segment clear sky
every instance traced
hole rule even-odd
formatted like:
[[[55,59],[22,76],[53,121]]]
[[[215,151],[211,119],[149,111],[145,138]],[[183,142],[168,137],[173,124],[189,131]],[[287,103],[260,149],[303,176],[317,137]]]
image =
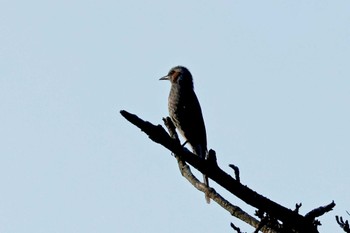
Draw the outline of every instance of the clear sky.
[[[0,205],[0,233],[89,233],[232,232],[228,223],[232,221],[244,231],[253,232],[251,228],[234,218],[214,203],[206,205],[203,194],[195,190],[179,173],[176,162],[163,147],[152,142],[144,134],[121,117],[119,110],[124,109],[156,124],[162,124],[161,118],[167,115],[167,100],[170,84],[159,80],[174,65],[185,65],[193,73],[196,92],[202,107],[208,135],[208,147],[216,150],[220,166],[229,172],[228,164],[233,163],[240,167],[242,183],[292,210],[296,203],[302,202],[301,214],[334,200],[337,205],[335,210],[320,218],[320,232],[342,232],[335,222],[334,215],[348,217],[345,210],[350,210],[350,158],[350,65],[350,1],[299,0],[291,1],[114,1],[96,0],[28,1],[2,0],[0,4]],[[213,187],[234,203],[251,213],[254,211],[212,183]]]

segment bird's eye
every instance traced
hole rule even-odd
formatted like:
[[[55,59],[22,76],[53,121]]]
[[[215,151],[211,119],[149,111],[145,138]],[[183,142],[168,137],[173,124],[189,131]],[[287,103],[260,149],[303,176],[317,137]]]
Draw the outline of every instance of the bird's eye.
[[[175,72],[176,71],[172,70],[169,72],[169,75],[173,75]]]

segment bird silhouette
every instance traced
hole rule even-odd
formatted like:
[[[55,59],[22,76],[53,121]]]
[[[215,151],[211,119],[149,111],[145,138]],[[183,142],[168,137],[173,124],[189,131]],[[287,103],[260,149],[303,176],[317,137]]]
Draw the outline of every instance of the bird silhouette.
[[[189,70],[182,66],[176,66],[171,69],[166,76],[159,79],[162,80],[169,80],[171,83],[170,93],[168,99],[168,107],[170,118],[179,132],[185,140],[185,143],[189,143],[194,153],[202,159],[206,159],[208,153],[207,148],[207,144],[206,131],[201,109],[198,99],[194,91],[193,79]],[[209,184],[207,175],[203,174],[204,184],[208,187]],[[210,199],[207,192],[205,196],[207,203],[210,203]]]

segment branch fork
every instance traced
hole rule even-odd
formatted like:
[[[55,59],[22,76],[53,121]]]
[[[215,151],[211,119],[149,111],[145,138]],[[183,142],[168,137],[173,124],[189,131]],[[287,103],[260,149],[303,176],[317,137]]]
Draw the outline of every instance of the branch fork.
[[[255,192],[255,191],[240,183],[239,170],[235,165],[230,165],[235,174],[235,179],[221,169],[218,165],[216,155],[214,150],[209,150],[208,160],[203,160],[191,152],[181,145],[174,126],[169,117],[163,119],[164,123],[168,130],[169,135],[161,125],[154,125],[147,121],[142,120],[137,116],[126,111],[122,110],[121,115],[130,122],[139,128],[148,135],[151,140],[162,145],[172,152],[177,160],[181,174],[195,187],[204,193],[208,193],[210,198],[229,212],[233,216],[238,218],[259,230],[263,232],[282,232],[317,233],[317,226],[319,222],[316,218],[333,209],[335,205],[334,201],[328,205],[314,209],[304,216],[300,215],[298,211],[301,205],[297,207],[294,211],[284,207]],[[265,217],[260,221],[245,212],[239,207],[233,205],[225,199],[212,188],[207,187],[196,178],[192,173],[187,163],[209,177],[213,181],[230,192],[235,196],[252,206],[265,213]],[[275,224],[270,225],[272,219]],[[276,228],[276,221],[280,224]]]

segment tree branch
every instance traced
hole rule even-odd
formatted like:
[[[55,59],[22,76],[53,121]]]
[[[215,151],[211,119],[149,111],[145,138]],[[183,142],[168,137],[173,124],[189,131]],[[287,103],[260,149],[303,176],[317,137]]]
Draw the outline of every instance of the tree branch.
[[[176,159],[177,159],[179,168],[182,175],[197,189],[205,193],[213,200],[226,210],[233,216],[247,223],[257,229],[258,229],[261,224],[258,220],[244,211],[239,207],[232,204],[215,191],[215,189],[208,187],[202,183],[195,177],[191,171],[190,167],[181,159],[181,156],[175,155]],[[169,117],[165,117],[167,118],[163,118],[163,121],[168,130],[170,137],[179,143],[180,143],[173,123]],[[216,160],[216,156],[214,150],[209,150],[208,160],[209,160],[217,165]],[[260,227],[261,231],[265,233],[277,233],[268,227]],[[238,167],[236,169],[239,175]]]
[[[309,220],[313,220],[318,217],[321,216],[327,212],[332,211],[335,206],[335,204],[333,200],[332,203],[329,204],[325,206],[322,206],[318,208],[314,209],[305,215],[305,217],[311,219]]]
[[[342,217],[340,217],[336,216],[336,220],[339,225],[346,233],[350,233],[350,229],[348,220],[344,221]]]
[[[146,121],[144,121],[135,115],[123,110],[119,113],[124,117],[147,134],[151,140],[164,146],[172,152],[182,160],[188,163],[195,168],[206,175],[218,184],[246,203],[268,214],[272,218],[282,221],[285,233],[289,229],[291,229],[287,232],[317,233],[317,227],[309,217],[304,217],[296,212],[284,207],[279,204],[268,199],[242,184],[218,167],[216,163],[211,160],[204,160],[195,155],[182,146],[181,145],[178,140],[171,138],[161,125],[156,126]],[[314,216],[320,216],[319,213],[326,213],[321,211]],[[206,187],[198,186],[198,188],[204,188]],[[214,195],[210,197],[215,199]]]
[[[236,226],[232,223],[230,223],[230,226],[238,233],[243,233],[240,229],[240,228]]]

